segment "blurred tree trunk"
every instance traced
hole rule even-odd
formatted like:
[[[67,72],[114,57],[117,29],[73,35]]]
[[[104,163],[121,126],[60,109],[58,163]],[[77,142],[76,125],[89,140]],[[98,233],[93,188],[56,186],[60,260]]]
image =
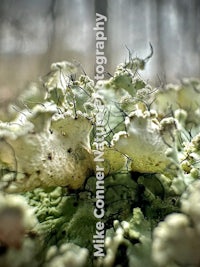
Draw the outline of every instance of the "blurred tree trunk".
[[[156,2],[156,18],[155,16],[156,23],[157,41],[157,52],[156,50],[157,56],[157,70],[160,72],[165,73],[165,63],[164,65],[165,59],[164,50],[164,46],[163,42],[165,42],[165,40],[163,30],[163,15],[162,11],[163,1],[161,0],[155,0]]]
[[[51,0],[50,3],[49,7],[47,11],[47,18],[49,18],[50,29],[48,39],[48,48],[46,57],[46,61],[45,63],[47,68],[51,65],[52,61],[53,57],[54,58],[57,36],[56,35],[56,27],[57,9],[58,1],[56,0]]]
[[[103,15],[109,19],[108,16],[109,15],[108,12],[108,4],[107,0],[101,0],[103,1],[95,0],[95,14],[98,13]],[[105,43],[104,41],[104,52],[107,57],[109,51],[108,46],[108,39]],[[105,25],[104,30],[104,35],[108,37],[108,21],[103,25]],[[108,66],[105,66],[106,70]],[[95,65],[94,68],[95,69]],[[95,74],[95,70],[94,71]]]
[[[95,13],[97,13],[101,14],[105,16],[109,19],[108,16],[108,0],[98,1],[100,0],[95,0]],[[104,34],[106,36],[108,36],[108,30],[107,23],[109,22],[105,23]],[[105,42],[105,51],[104,49],[105,53],[109,52],[106,50],[108,49],[107,46],[107,42]]]

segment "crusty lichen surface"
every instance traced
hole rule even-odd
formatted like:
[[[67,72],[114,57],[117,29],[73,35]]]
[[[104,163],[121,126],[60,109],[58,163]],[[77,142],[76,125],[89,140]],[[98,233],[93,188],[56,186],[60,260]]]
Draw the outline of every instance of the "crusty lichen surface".
[[[137,58],[119,65],[111,77],[96,83],[85,74],[78,77],[79,67],[72,63],[64,61],[52,64],[50,72],[39,81],[31,84],[18,99],[7,107],[7,115],[0,111],[0,267],[22,267],[26,266],[41,267],[69,267],[113,267],[117,266],[142,267],[199,267],[200,231],[200,183],[200,80],[195,78],[182,79],[178,84],[167,84],[161,88],[157,88],[142,79],[141,72],[151,55],[144,60]],[[104,191],[105,213],[103,220],[105,227],[105,257],[96,259],[93,255],[93,237],[97,220],[93,214],[96,198],[96,167],[94,151],[100,148],[104,153]],[[97,100],[103,109],[100,119],[98,117],[99,109],[96,105]],[[97,138],[97,133],[102,133],[102,142]]]

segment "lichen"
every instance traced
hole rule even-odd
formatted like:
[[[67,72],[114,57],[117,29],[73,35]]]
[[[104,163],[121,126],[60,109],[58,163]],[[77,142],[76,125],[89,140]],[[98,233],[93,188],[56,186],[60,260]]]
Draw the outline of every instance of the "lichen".
[[[39,235],[37,240],[35,237],[38,235],[36,228],[38,221],[34,213],[34,209],[30,207],[27,203],[25,198],[21,196],[17,195],[4,195],[1,191],[0,196],[0,266],[2,267],[6,266],[11,267],[19,267],[27,265],[27,264],[34,267],[38,266],[39,262],[37,258],[39,251],[41,248],[39,242]]]
[[[177,85],[169,84],[161,88],[157,88],[142,79],[139,73],[145,66],[153,51],[151,47],[151,54],[145,59],[129,58],[129,62],[121,63],[110,78],[96,83],[86,75],[78,75],[78,66],[65,61],[52,64],[50,72],[37,82],[31,84],[16,100],[14,104],[7,107],[8,114],[3,116],[1,111],[0,135],[0,266],[17,267],[31,266],[36,267],[59,266],[90,267],[138,266],[161,267],[177,267],[188,266],[199,267],[200,229],[199,199],[200,151],[200,81],[194,78],[184,79]],[[93,237],[97,220],[93,212],[97,198],[96,189],[97,183],[95,174],[100,167],[95,160],[95,154],[99,149],[103,156],[102,167],[104,171],[104,179],[100,182],[104,192],[103,200],[105,211],[102,221],[105,226],[105,238],[104,257],[94,257]]]
[[[164,222],[160,222],[158,226],[155,228],[154,233],[153,245],[152,247],[153,257],[158,266],[191,266],[198,267],[200,262],[199,250],[200,244],[200,233],[199,220],[200,216],[199,207],[199,193],[200,185],[199,181],[198,181],[191,184],[188,189],[183,195],[181,199],[181,209],[182,213],[174,213],[169,215],[165,218]]]

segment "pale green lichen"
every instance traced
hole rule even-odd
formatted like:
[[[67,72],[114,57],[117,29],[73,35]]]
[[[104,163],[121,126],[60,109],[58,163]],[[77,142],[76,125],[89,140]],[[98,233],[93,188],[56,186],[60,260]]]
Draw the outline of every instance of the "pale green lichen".
[[[0,266],[3,267],[7,266],[10,267],[19,267],[27,265],[34,267],[38,266],[40,261],[37,257],[39,252],[41,248],[39,244],[39,240],[34,238],[38,235],[37,234],[36,228],[38,221],[34,213],[34,209],[28,205],[25,198],[21,196],[15,195],[5,195],[0,192]]]
[[[91,129],[91,122],[81,114],[77,114],[77,118],[75,121],[68,113],[64,114],[54,114],[50,122],[48,117],[52,114],[47,110],[39,107],[36,112],[32,113],[32,117],[28,116],[24,122],[19,123],[19,120],[8,125],[3,122],[1,126],[4,130],[1,132],[2,146],[6,144],[12,147],[17,164],[17,166],[12,166],[13,160],[11,157],[10,161],[3,153],[1,161],[3,166],[7,165],[11,170],[16,172],[15,180],[8,189],[10,191],[19,191],[30,190],[40,186],[44,187],[51,186],[69,186],[72,188],[77,188],[81,186],[86,178],[90,175],[92,169],[91,158],[92,153],[89,142],[89,137]]]
[[[164,172],[169,164],[170,162],[168,158],[165,154],[165,152],[168,148],[163,139],[161,131],[162,130],[154,112],[149,112],[147,111],[143,112],[139,109],[134,112],[129,114],[125,121],[126,127],[126,131],[120,132],[116,134],[113,138],[113,147],[125,154],[129,156],[132,161],[131,167],[133,171],[137,171],[143,173],[147,173]]]
[[[111,78],[96,83],[84,74],[77,78],[78,66],[65,61],[52,64],[50,72],[37,83],[32,83],[14,103],[15,107],[9,104],[7,116],[1,116],[0,129],[0,266],[17,267],[31,266],[36,267],[56,266],[95,267],[135,266],[140,267],[177,267],[188,266],[199,267],[199,235],[200,231],[199,222],[200,128],[200,81],[196,79],[184,79],[177,85],[170,84],[160,88],[155,88],[141,78],[138,71],[143,69],[152,52],[146,59],[129,59],[129,62],[120,64]],[[94,250],[92,240],[97,220],[93,213],[96,200],[95,153],[98,149],[103,151],[105,214],[103,220],[105,227],[105,257],[96,259],[93,254]],[[8,228],[15,222],[17,227]],[[96,138],[97,134],[102,134],[101,139]]]
[[[47,263],[43,266],[46,267],[53,267],[57,266],[62,267],[83,267],[88,265],[86,265],[88,254],[88,253],[87,249],[83,248],[81,248],[73,244],[68,243],[61,246],[59,249],[55,246],[50,247],[50,248],[47,253],[46,262]]]
[[[200,263],[199,249],[200,247],[200,226],[199,228],[200,211],[199,207],[200,199],[199,193],[200,185],[199,181],[191,184],[188,189],[183,195],[181,202],[181,209],[183,213],[176,213],[168,215],[164,221],[159,223],[159,225],[155,228],[154,232],[153,245],[152,247],[153,257],[158,266],[170,267],[173,266],[189,266],[198,267]]]

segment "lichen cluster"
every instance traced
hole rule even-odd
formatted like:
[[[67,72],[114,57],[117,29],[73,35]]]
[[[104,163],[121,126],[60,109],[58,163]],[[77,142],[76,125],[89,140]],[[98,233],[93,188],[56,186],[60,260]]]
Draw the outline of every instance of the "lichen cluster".
[[[78,76],[78,67],[68,62],[53,63],[50,72],[37,83],[31,84],[16,101],[13,105],[8,106],[6,115],[0,112],[0,267],[47,266],[79,267],[90,266],[98,267],[131,266],[142,267],[179,267],[186,266],[199,267],[200,231],[200,188],[199,184],[200,170],[200,83],[199,79],[183,79],[178,85],[170,84],[155,88],[141,78],[139,71],[145,67],[145,61],[137,58],[119,65],[111,78],[95,83],[86,74]],[[105,107],[102,114],[104,159],[105,182],[105,215],[103,219],[106,228],[105,239],[105,258],[96,258],[93,255],[92,237],[95,231],[96,218],[93,213],[96,197],[95,163],[93,151],[100,145],[96,139],[98,110],[95,104],[96,99]]]

